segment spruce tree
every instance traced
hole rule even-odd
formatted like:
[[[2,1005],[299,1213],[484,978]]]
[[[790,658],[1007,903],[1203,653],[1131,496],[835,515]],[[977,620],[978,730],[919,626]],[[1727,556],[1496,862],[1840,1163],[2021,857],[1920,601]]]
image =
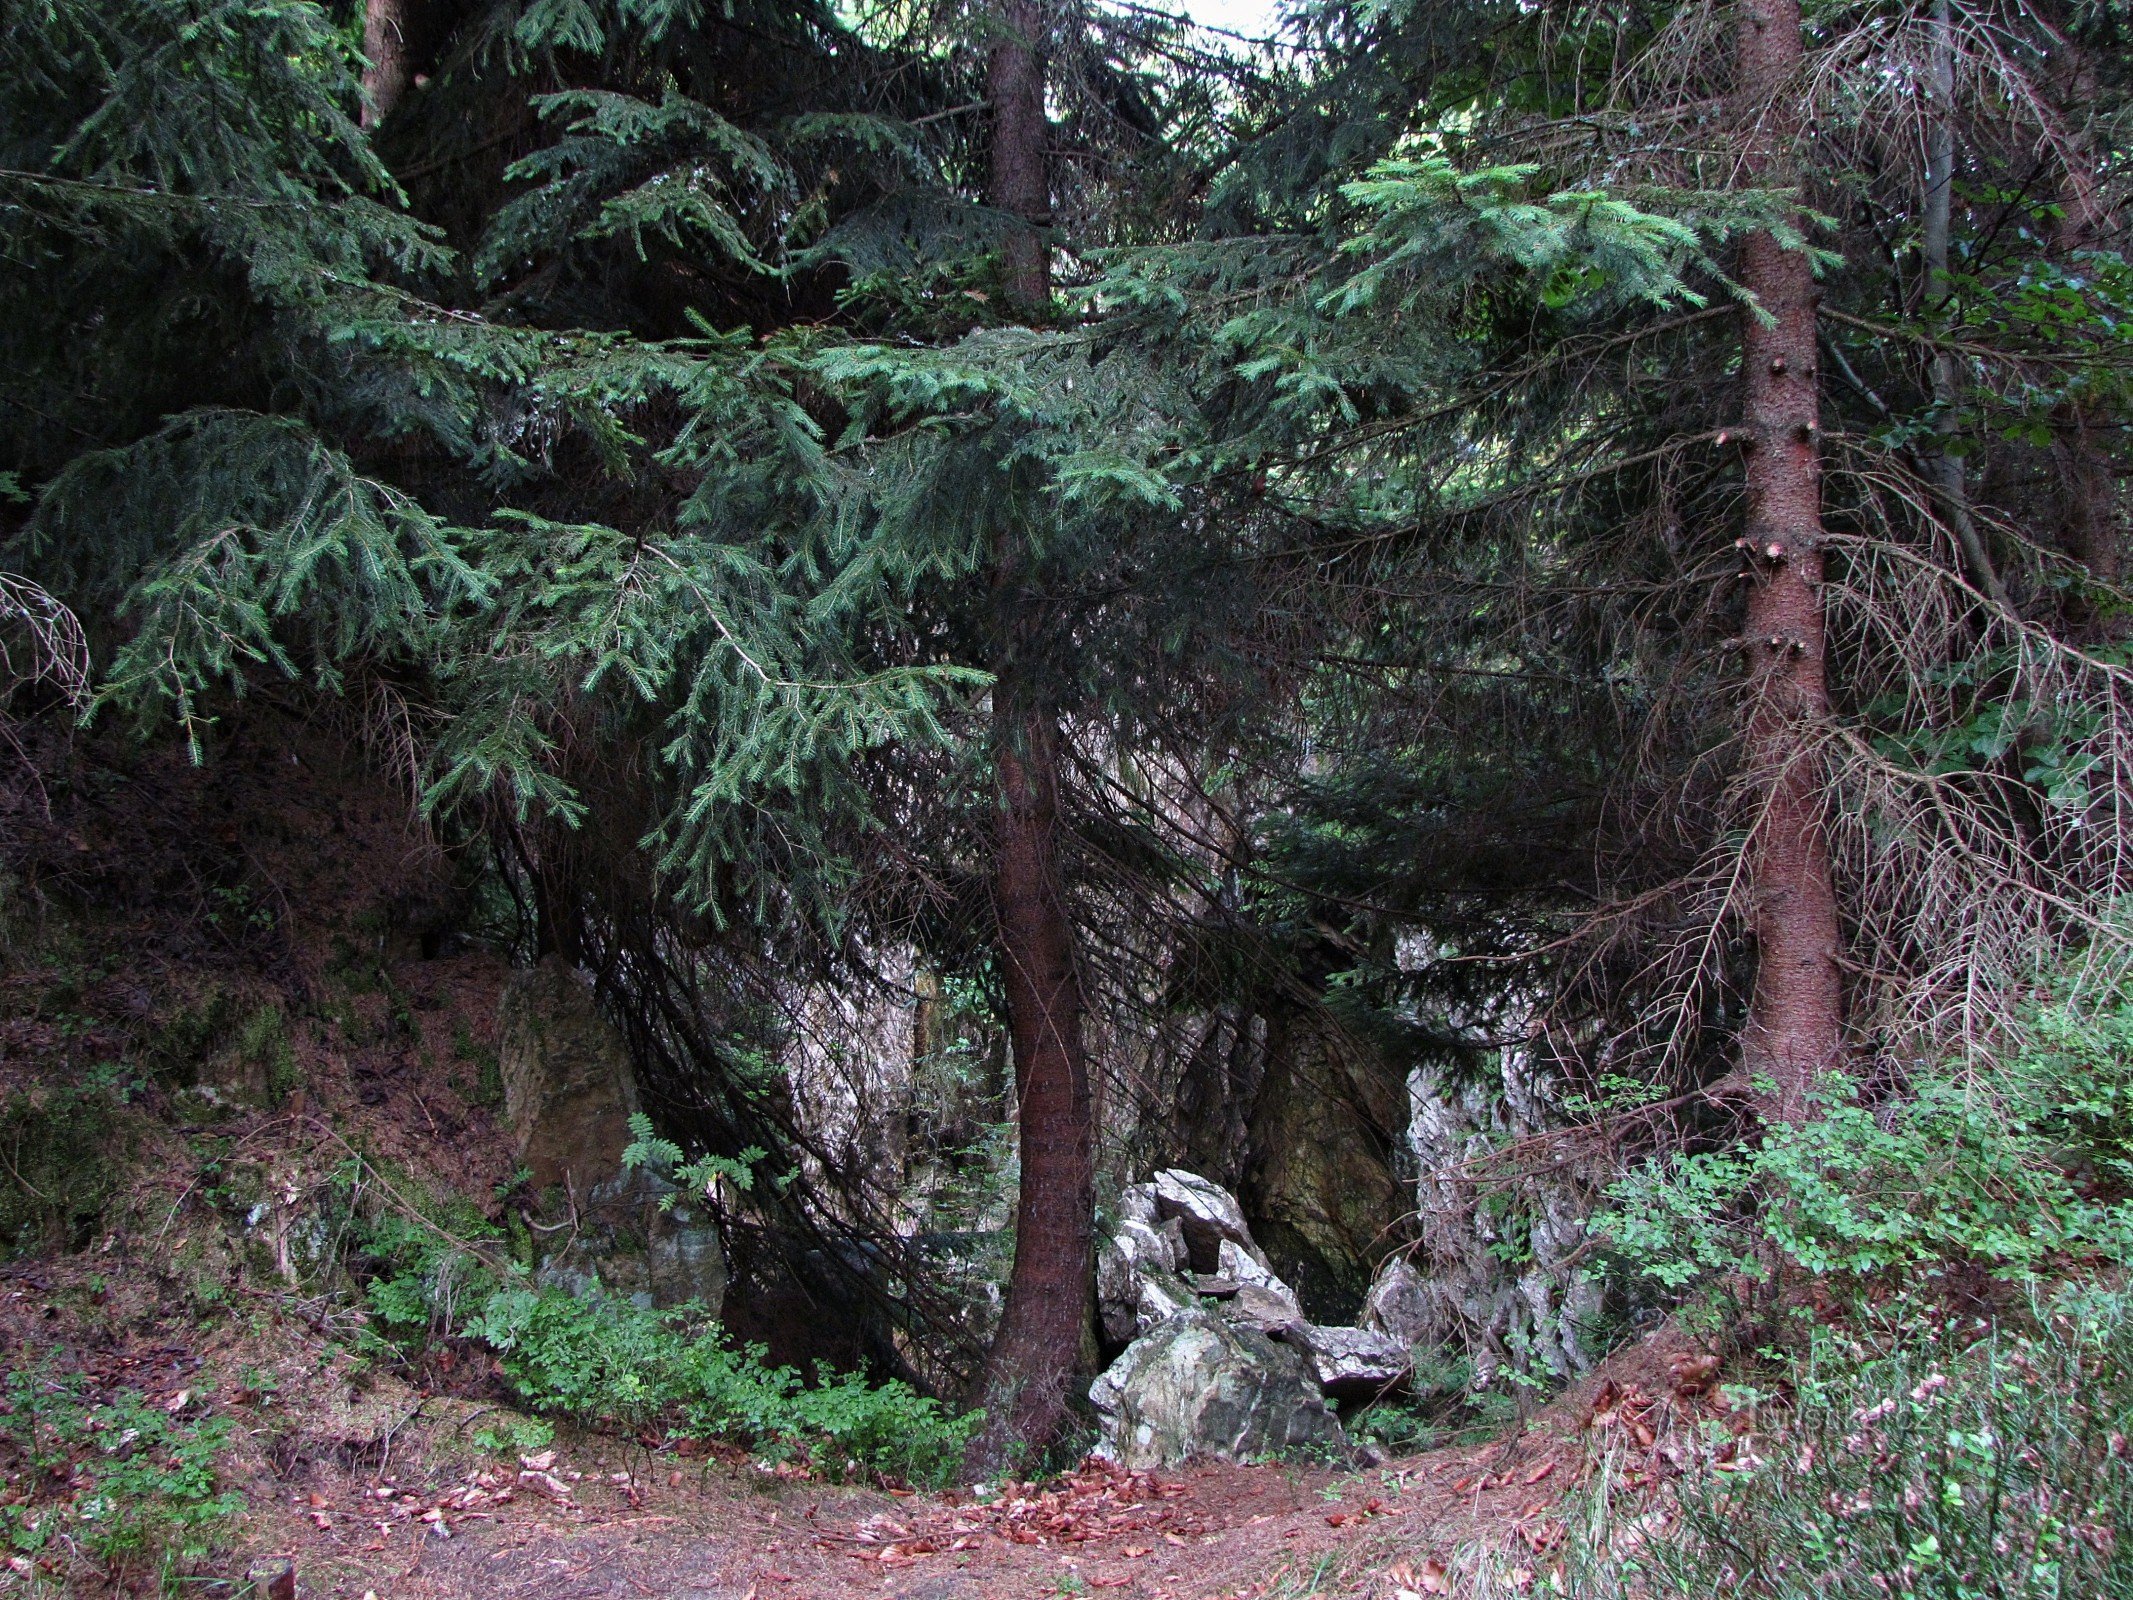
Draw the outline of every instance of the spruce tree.
[[[1045,622],[1029,615],[1030,540],[1013,511],[995,534],[991,579],[998,605],[999,653],[993,676],[992,754],[999,790],[994,895],[1018,1117],[1020,1171],[1013,1270],[984,1378],[987,1425],[970,1450],[972,1469],[988,1472],[1008,1460],[1010,1445],[1043,1447],[1061,1427],[1093,1300],[1095,1133],[1083,1033],[1083,995],[1059,849],[1060,727],[1048,686],[1020,656]],[[1051,195],[1045,63],[1052,29],[1043,0],[1006,0],[998,16],[987,81],[992,130],[987,191],[992,203],[1018,224],[1004,242],[1001,287],[1012,314],[1041,327],[1051,316]]]
[[[1820,1073],[1883,1049],[1979,1045],[2006,1016],[2025,972],[2070,941],[2107,960],[2117,937],[2085,908],[2115,880],[2125,840],[2090,809],[2123,755],[2116,659],[2085,656],[2053,633],[2067,577],[2052,555],[2054,509],[2015,486],[2059,431],[2034,420],[2070,388],[2104,409],[2124,404],[2115,358],[2083,332],[2117,318],[2119,257],[2097,249],[2074,284],[2054,260],[2051,194],[2079,193],[2066,108],[2048,87],[2076,52],[2038,16],[1822,11],[1807,19],[1749,4],[1696,11],[1315,12],[1313,25],[1350,45],[1240,159],[1229,200],[1209,210],[1233,229],[1227,268],[1266,256],[1264,219],[1291,217],[1294,275],[1309,222],[1333,237],[1297,295],[1262,291],[1254,323],[1236,314],[1210,248],[1161,268],[1185,305],[1206,296],[1209,340],[1264,340],[1235,371],[1340,396],[1345,407],[1273,457],[1271,476],[1359,547],[1384,553],[1368,581],[1422,599],[1428,614],[1402,622],[1390,605],[1364,612],[1411,653],[1366,652],[1376,669],[1449,674],[1548,663],[1610,705],[1631,759],[1612,761],[1596,831],[1595,941],[1546,982],[1563,1005],[1601,1007],[1600,1059],[1648,1061],[1723,1100],[1751,1088],[1767,1114],[1797,1116]],[[1298,159],[1312,134],[1357,129],[1351,163]],[[1366,472],[1384,489],[1327,515],[1332,486]],[[1443,247],[1478,229],[1484,246],[1456,260]],[[1467,628],[1480,656],[1442,653]],[[2025,741],[2048,759],[2013,770]]]

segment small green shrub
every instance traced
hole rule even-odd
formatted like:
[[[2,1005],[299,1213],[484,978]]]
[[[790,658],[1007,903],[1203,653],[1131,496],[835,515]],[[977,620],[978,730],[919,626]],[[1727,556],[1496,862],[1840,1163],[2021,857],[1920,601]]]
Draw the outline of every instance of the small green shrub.
[[[169,1587],[187,1567],[208,1557],[223,1529],[244,1507],[243,1496],[217,1488],[217,1459],[227,1444],[231,1425],[224,1419],[183,1422],[129,1389],[102,1406],[88,1404],[79,1381],[27,1370],[8,1375],[5,1408],[0,1410],[0,1450],[19,1459],[19,1496],[0,1506],[0,1539],[12,1553],[66,1580],[85,1563],[116,1584],[151,1567]]]
[[[709,1192],[716,1184],[727,1183],[743,1193],[752,1189],[755,1182],[755,1165],[767,1159],[767,1152],[760,1146],[748,1146],[733,1158],[707,1153],[690,1160],[681,1146],[658,1135],[649,1117],[638,1111],[627,1118],[633,1139],[621,1155],[625,1171],[641,1167],[678,1186],[679,1191]],[[671,1209],[678,1195],[670,1193],[661,1198],[661,1209]]]
[[[658,1313],[610,1299],[582,1300],[555,1289],[498,1291],[463,1331],[499,1350],[505,1375],[529,1405],[585,1424],[618,1427],[637,1433],[662,1424],[687,1437],[734,1440],[774,1455],[802,1455],[831,1478],[856,1471],[918,1483],[946,1483],[958,1466],[978,1417],[958,1417],[899,1382],[871,1385],[862,1375],[820,1373],[809,1387],[792,1368],[767,1366],[760,1347],[736,1348],[692,1306]]]
[[[555,1432],[553,1425],[541,1421],[507,1417],[494,1424],[475,1430],[472,1437],[478,1447],[498,1454],[513,1455],[538,1451],[552,1442]]]
[[[397,1185],[398,1205],[365,1209],[357,1191],[370,1179],[365,1164],[352,1161],[340,1176],[350,1221],[348,1260],[371,1317],[361,1347],[381,1360],[413,1357],[434,1339],[454,1337],[482,1340],[498,1352],[505,1375],[528,1407],[587,1426],[738,1442],[776,1457],[803,1456],[828,1477],[858,1472],[912,1482],[945,1482],[954,1474],[977,1418],[955,1416],[901,1382],[872,1385],[861,1375],[818,1372],[812,1385],[791,1368],[768,1366],[761,1348],[735,1348],[697,1306],[655,1312],[612,1297],[581,1299],[557,1288],[528,1288],[522,1270],[492,1248],[505,1236],[469,1203],[421,1197],[410,1184]]]
[[[1859,1103],[1843,1078],[1829,1080],[1811,1121],[1767,1129],[1758,1145],[1698,1153],[1656,1164],[1611,1189],[1612,1211],[1598,1223],[1620,1263],[1672,1290],[1733,1273],[1766,1279],[1774,1267],[1792,1267],[1843,1286],[1966,1264],[2012,1282],[2077,1264],[2133,1260],[2133,1118],[2133,1008],[2120,1001],[2098,1011],[2053,1006],[2034,1018],[2026,1044],[1985,1073],[1927,1075],[1908,1096],[1878,1108]]]
[[[363,1341],[370,1353],[411,1353],[434,1338],[447,1336],[504,1281],[496,1249],[506,1236],[465,1198],[435,1198],[412,1184],[394,1184],[392,1204],[364,1192],[380,1182],[366,1163],[351,1160],[336,1173],[337,1207],[346,1215],[346,1262],[372,1316]]]
[[[1911,1594],[1955,1600],[2062,1600],[2133,1592],[2133,1299],[2114,1284],[2133,1257],[2133,1004],[2117,993],[2039,1006],[2018,1042],[1986,1069],[1925,1072],[1905,1096],[1871,1107],[1833,1080],[1810,1122],[1766,1128],[1759,1143],[1659,1162],[1611,1190],[1612,1212],[1598,1221],[1618,1270],[1671,1291],[1811,1279],[1826,1292],[1824,1323],[1799,1306],[1774,1322],[1779,1347],[1766,1350],[1793,1402],[1726,1473],[1694,1471],[1635,1523],[1603,1513],[1564,1556],[1564,1592],[1645,1599],[1739,1593],[1775,1600],[1847,1600]],[[1950,1296],[1938,1280],[1954,1274],[2000,1282],[1998,1294]],[[2001,1308],[1992,1318],[1954,1311],[1984,1302]]]

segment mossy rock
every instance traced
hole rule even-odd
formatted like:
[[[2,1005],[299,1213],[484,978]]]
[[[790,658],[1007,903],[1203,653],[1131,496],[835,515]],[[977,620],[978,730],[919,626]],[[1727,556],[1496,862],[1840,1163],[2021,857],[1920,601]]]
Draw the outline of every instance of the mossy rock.
[[[590,984],[567,963],[554,956],[514,974],[501,996],[499,1016],[499,1064],[507,1124],[535,1192],[561,1186],[581,1195],[620,1171],[622,1154],[631,1139],[627,1118],[639,1105],[627,1044],[598,1008]]]

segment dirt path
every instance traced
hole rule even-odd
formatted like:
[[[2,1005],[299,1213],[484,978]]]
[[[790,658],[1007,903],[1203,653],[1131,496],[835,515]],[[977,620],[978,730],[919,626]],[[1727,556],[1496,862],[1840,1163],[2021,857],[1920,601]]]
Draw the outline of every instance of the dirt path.
[[[1342,1581],[1319,1592],[1390,1594],[1353,1560],[1359,1543],[1420,1559],[1451,1550],[1477,1526],[1544,1530],[1555,1476],[1553,1440],[1538,1434],[1513,1458],[1497,1448],[1405,1459],[1364,1471],[1213,1465],[1164,1474],[1130,1474],[1093,1465],[1049,1487],[1011,1486],[995,1498],[904,1496],[783,1479],[750,1464],[705,1463],[608,1470],[591,1452],[545,1452],[534,1468],[489,1470],[455,1482],[374,1482],[357,1473],[319,1481],[254,1514],[250,1543],[294,1560],[302,1594],[384,1600],[583,1600],[611,1596],[690,1600],[1002,1600],[1108,1592],[1168,1600],[1310,1592],[1335,1571]]]

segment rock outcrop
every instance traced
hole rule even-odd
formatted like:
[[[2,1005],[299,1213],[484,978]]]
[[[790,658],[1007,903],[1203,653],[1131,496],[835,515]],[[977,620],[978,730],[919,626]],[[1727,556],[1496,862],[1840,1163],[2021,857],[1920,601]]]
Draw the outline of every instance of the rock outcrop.
[[[716,1315],[724,1298],[729,1273],[717,1225],[700,1204],[642,1167],[625,1171],[621,1159],[631,1137],[628,1117],[640,1107],[627,1044],[598,1007],[589,982],[568,964],[553,956],[514,975],[503,991],[499,1014],[499,1059],[507,1119],[519,1157],[536,1192],[564,1191],[535,1281],[583,1295],[608,1294],[651,1308],[700,1301]]]
[[[722,1310],[729,1271],[717,1225],[693,1198],[639,1167],[593,1186],[578,1207],[574,1231],[538,1267],[534,1281],[585,1296],[608,1294],[650,1309],[697,1302],[715,1316]]]
[[[1132,1466],[1174,1465],[1197,1454],[1232,1460],[1345,1440],[1328,1401],[1368,1400],[1404,1383],[1412,1364],[1408,1343],[1379,1328],[1318,1326],[1309,1320],[1295,1291],[1274,1272],[1248,1231],[1235,1197],[1196,1174],[1169,1168],[1122,1194],[1118,1226],[1099,1248],[1098,1288],[1105,1333],[1127,1347],[1091,1389],[1103,1428],[1099,1452]],[[1300,1384],[1314,1404],[1300,1409],[1293,1399]]]
[[[1472,1351],[1476,1386],[1494,1383],[1509,1364],[1568,1378],[1591,1365],[1582,1334],[1598,1320],[1599,1291],[1574,1265],[1589,1241],[1586,1225],[1594,1204],[1593,1175],[1580,1164],[1544,1163],[1507,1187],[1476,1185],[1465,1176],[1468,1165],[1563,1124],[1553,1077],[1536,1050],[1523,1045],[1498,1051],[1495,1080],[1428,1065],[1416,1067],[1410,1084],[1413,1109],[1410,1139],[1420,1177],[1415,1197],[1419,1239],[1411,1255],[1422,1267],[1412,1304],[1420,1308],[1420,1342]],[[1496,1021],[1496,1032],[1512,1031],[1509,1018]],[[1504,1249],[1515,1237],[1517,1252]]]
[[[1405,1255],[1393,1255],[1383,1263],[1367,1295],[1358,1325],[1389,1336],[1409,1346],[1424,1340],[1432,1329],[1432,1310],[1425,1281]]]
[[[1173,1168],[1158,1172],[1151,1183],[1134,1187],[1147,1190],[1158,1223],[1177,1223],[1194,1270],[1211,1274],[1219,1271],[1222,1245],[1226,1242],[1240,1248],[1263,1266],[1266,1260],[1253,1241],[1237,1199],[1217,1185],[1188,1171]]]
[[[1413,1369],[1410,1347],[1383,1334],[1355,1327],[1327,1327],[1300,1321],[1282,1332],[1284,1340],[1306,1352],[1322,1391],[1336,1399],[1370,1399],[1404,1383]]]
[[[630,1139],[628,1117],[640,1106],[626,1042],[598,1008],[589,982],[563,959],[553,956],[514,974],[505,987],[499,1005],[499,1062],[507,1121],[522,1165],[529,1169],[534,1190],[562,1187],[581,1197],[620,1172],[622,1154]]]
[[[1159,1468],[1197,1457],[1239,1462],[1313,1447],[1340,1449],[1346,1436],[1298,1352],[1254,1330],[1237,1326],[1195,1306],[1177,1313],[1140,1338],[1092,1386],[1091,1397],[1102,1423],[1106,1454],[1128,1468]]]
[[[1257,1241],[1281,1266],[1315,1320],[1343,1323],[1353,1320],[1387,1225],[1412,1209],[1412,1191],[1402,1180],[1393,1155],[1404,1142],[1410,1115],[1404,1073],[1392,1067],[1379,1052],[1347,1039],[1318,1017],[1277,1006],[1267,1023],[1265,1069],[1250,1111],[1245,1164],[1233,1175],[1252,1202],[1251,1219]]]
[[[1187,1266],[1188,1256],[1181,1232],[1173,1225],[1165,1227],[1153,1220],[1152,1203],[1147,1218],[1128,1215],[1099,1247],[1097,1265],[1098,1295],[1106,1337],[1114,1343],[1123,1343],[1194,1302],[1193,1292],[1181,1275]]]

